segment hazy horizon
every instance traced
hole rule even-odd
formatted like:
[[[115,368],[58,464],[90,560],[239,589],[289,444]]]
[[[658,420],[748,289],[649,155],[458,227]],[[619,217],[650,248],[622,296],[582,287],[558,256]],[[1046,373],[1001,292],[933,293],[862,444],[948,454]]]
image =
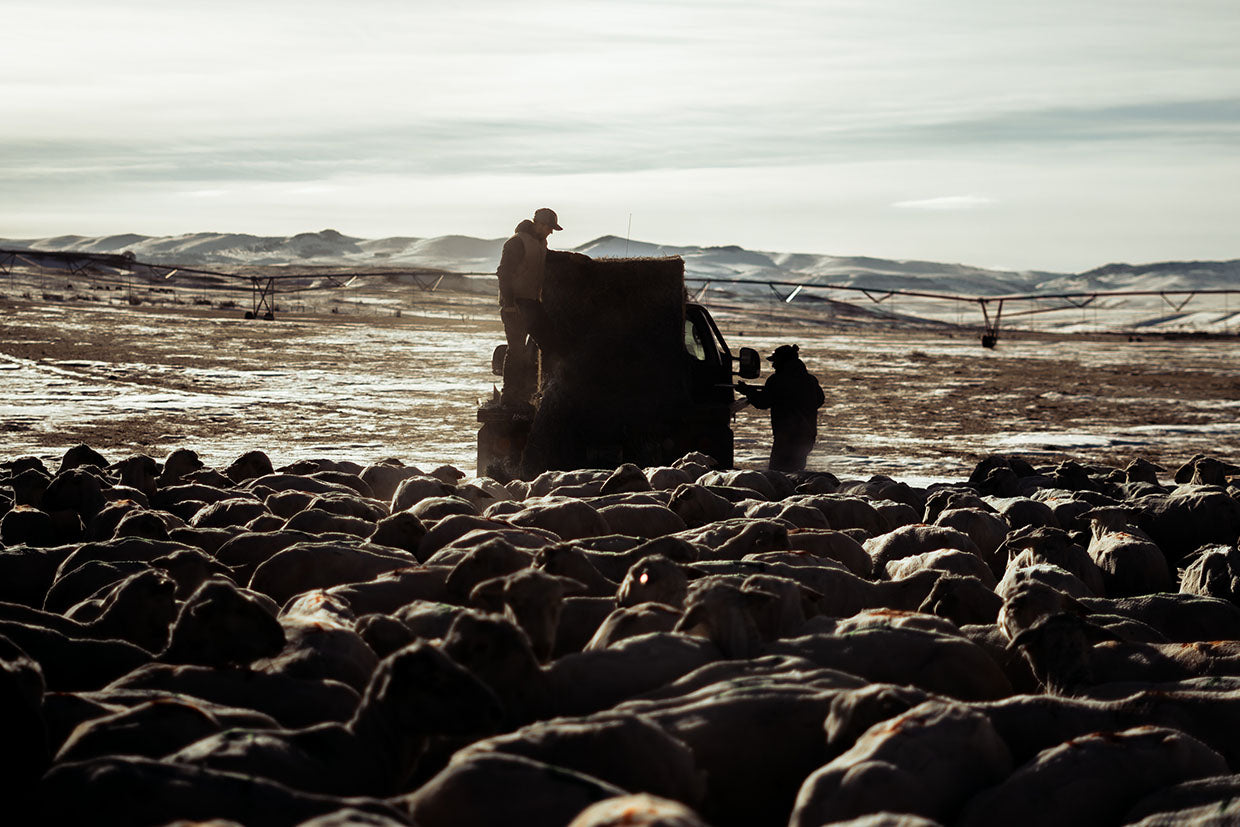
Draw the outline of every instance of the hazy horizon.
[[[553,206],[566,229],[553,244],[569,249],[606,234],[680,246],[737,245],[757,250],[955,262],[1002,269],[1077,272],[1113,262],[1240,258],[1234,229],[1240,206],[1240,7],[1226,0],[1049,2],[1022,7],[979,0],[776,0],[770,4],[693,0],[509,4],[486,0],[447,7],[363,0],[345,7],[319,0],[182,7],[164,1],[17,0],[5,9],[9,35],[0,65],[7,116],[0,129],[0,237],[214,232],[287,235],[329,227],[356,237],[463,235],[486,239],[504,236],[537,206]]]

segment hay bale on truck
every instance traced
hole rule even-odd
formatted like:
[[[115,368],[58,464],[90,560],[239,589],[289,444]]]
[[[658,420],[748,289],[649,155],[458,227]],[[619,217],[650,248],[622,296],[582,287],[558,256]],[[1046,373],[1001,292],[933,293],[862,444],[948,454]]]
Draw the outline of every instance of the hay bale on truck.
[[[501,478],[532,477],[546,470],[616,467],[626,462],[644,466],[664,465],[694,450],[711,455],[724,467],[731,467],[733,460],[732,410],[736,400],[732,386],[735,373],[747,379],[759,376],[759,356],[752,348],[741,348],[738,357],[733,355],[706,308],[686,300],[683,259],[677,258],[594,259],[574,252],[548,252],[542,302],[561,340],[561,354],[540,354],[538,389],[530,407],[505,405],[495,398],[479,408],[478,473]],[[502,367],[505,345],[498,347],[492,368]]]

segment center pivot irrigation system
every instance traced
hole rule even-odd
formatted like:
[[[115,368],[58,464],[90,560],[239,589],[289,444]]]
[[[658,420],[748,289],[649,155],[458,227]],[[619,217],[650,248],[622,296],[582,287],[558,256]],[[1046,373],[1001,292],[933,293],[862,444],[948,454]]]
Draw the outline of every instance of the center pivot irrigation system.
[[[274,320],[277,283],[314,280],[316,285],[281,288],[284,293],[346,287],[363,278],[400,276],[412,279],[413,284],[423,291],[434,292],[447,276],[495,276],[491,273],[453,271],[418,267],[340,272],[294,272],[273,274],[269,272],[227,272],[139,262],[132,253],[112,254],[54,251],[0,249],[0,275],[7,276],[18,266],[69,273],[73,275],[124,272],[168,280],[174,277],[206,277],[249,283],[252,307],[245,318]],[[1020,303],[1052,303],[1006,314],[1008,318],[1086,308],[1102,297],[1161,297],[1174,312],[1181,312],[1195,297],[1240,295],[1240,288],[1146,290],[1103,290],[1070,292],[973,295],[800,281],[716,278],[686,275],[686,283],[699,285],[693,298],[700,303],[712,286],[726,286],[732,289],[745,285],[768,288],[780,301],[789,304],[802,295],[838,292],[858,293],[877,305],[898,296],[978,306],[983,324],[980,342],[984,348],[995,348],[1005,307]]]
[[[877,305],[895,296],[899,296],[976,305],[982,313],[983,329],[980,340],[982,346],[991,350],[997,343],[1005,304],[1028,303],[1048,301],[1054,304],[1007,314],[1008,318],[1086,308],[1099,298],[1153,296],[1161,297],[1175,312],[1181,312],[1196,296],[1240,294],[1240,288],[1161,290],[1122,290],[984,295],[969,295],[898,289],[889,289],[822,283],[767,280],[722,279],[686,276],[686,281],[702,284],[694,298],[701,302],[709,288],[715,285],[766,285],[782,302],[789,303],[807,291],[825,293],[835,291],[860,293]]]
[[[177,277],[207,277],[249,284],[252,308],[246,312],[246,319],[274,320],[275,315],[276,283],[313,280],[317,283],[313,286],[284,287],[281,291],[285,294],[350,286],[356,279],[400,276],[412,279],[413,284],[423,291],[432,292],[438,288],[446,275],[486,275],[482,273],[461,273],[437,269],[412,267],[348,272],[337,271],[273,273],[267,272],[226,272],[187,267],[139,262],[132,253],[108,254],[52,251],[0,249],[0,276],[7,276],[18,266],[34,268],[44,272],[49,270],[64,271],[76,276],[112,271],[129,273],[167,280]]]

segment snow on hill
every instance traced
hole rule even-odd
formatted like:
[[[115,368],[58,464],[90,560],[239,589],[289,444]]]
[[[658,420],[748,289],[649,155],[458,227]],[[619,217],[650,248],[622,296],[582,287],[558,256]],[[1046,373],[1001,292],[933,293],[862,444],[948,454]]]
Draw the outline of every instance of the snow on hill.
[[[1217,262],[1167,262],[1141,265],[1110,264],[1080,274],[989,270],[960,264],[748,250],[737,246],[673,246],[604,235],[575,249],[593,257],[683,257],[688,279],[748,280],[760,283],[752,287],[718,286],[730,294],[770,297],[766,282],[778,281],[863,288],[870,291],[905,290],[972,296],[1124,290],[1203,290],[1240,287],[1240,260]],[[263,237],[246,234],[196,233],[164,238],[129,234],[102,237],[64,236],[42,239],[0,240],[1,248],[104,253],[131,252],[139,262],[195,267],[266,265],[425,267],[468,273],[493,273],[505,238],[481,239],[456,235],[428,238],[405,237],[362,239],[327,229],[285,237]],[[1185,315],[1171,312],[1154,296],[1128,323],[1173,324]],[[1231,300],[1219,298],[1212,325],[1231,324],[1230,304],[1240,308],[1240,295]]]

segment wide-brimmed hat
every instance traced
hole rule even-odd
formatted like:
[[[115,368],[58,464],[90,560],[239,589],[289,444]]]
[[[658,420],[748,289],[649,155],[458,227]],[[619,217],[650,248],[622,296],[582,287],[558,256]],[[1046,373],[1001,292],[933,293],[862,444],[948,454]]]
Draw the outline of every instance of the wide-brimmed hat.
[[[533,217],[534,223],[541,223],[549,226],[558,231],[564,229],[559,225],[557,214],[553,210],[544,207],[536,210]]]

